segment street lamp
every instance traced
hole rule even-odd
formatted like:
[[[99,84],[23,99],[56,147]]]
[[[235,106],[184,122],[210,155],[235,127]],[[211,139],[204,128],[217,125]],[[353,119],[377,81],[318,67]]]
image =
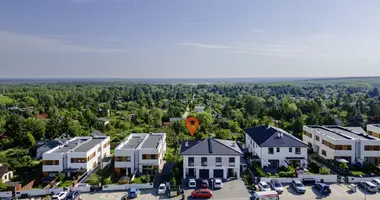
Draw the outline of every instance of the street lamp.
[[[215,190],[214,189],[214,179],[211,179],[211,191]],[[213,200],[213,194],[212,196],[212,200]]]
[[[366,200],[366,191],[367,193],[366,188],[364,188],[364,192],[365,200]],[[359,175],[361,179],[362,182],[363,180],[363,176],[361,175]]]

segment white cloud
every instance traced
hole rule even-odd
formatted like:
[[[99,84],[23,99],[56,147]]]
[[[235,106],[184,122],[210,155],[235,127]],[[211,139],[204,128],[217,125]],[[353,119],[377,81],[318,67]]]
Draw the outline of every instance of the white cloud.
[[[191,42],[182,42],[180,43],[179,44],[179,45],[186,46],[194,47],[198,48],[211,49],[224,49],[228,48],[228,46],[212,44],[197,43]]]
[[[253,30],[254,33],[260,33],[265,31],[261,29],[256,29],[258,30]]]
[[[0,31],[0,52],[37,52],[60,53],[96,53],[119,52],[127,52],[127,49],[117,48],[106,48],[96,47],[81,45],[69,44],[67,41],[63,40],[33,35],[29,35],[11,32],[4,31]]]

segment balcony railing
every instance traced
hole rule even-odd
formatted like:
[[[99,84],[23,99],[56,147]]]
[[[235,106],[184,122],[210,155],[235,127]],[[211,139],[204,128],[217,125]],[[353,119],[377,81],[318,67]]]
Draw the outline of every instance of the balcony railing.
[[[194,166],[194,162],[190,162],[189,161],[188,166]]]
[[[222,162],[216,162],[216,164],[214,165],[218,166],[222,166]]]
[[[207,166],[207,162],[201,162],[201,166]]]
[[[229,166],[235,166],[235,162],[229,162]]]

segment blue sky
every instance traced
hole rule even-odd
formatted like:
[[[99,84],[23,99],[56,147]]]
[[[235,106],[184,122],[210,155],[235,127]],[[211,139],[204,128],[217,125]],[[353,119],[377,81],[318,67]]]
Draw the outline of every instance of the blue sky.
[[[225,77],[314,77],[337,76],[369,76],[380,75],[380,22],[380,1],[374,0],[289,0],[285,1],[273,0],[47,0],[1,0],[0,5],[0,77],[101,77],[146,78]]]

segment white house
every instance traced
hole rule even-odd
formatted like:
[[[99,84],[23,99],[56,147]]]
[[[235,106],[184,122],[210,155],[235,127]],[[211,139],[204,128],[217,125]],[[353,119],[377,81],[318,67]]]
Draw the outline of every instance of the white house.
[[[367,128],[367,132],[368,134],[377,138],[380,138],[380,124],[368,124],[366,128]]]
[[[11,180],[13,176],[13,171],[12,171],[6,166],[2,166],[4,165],[0,164],[0,176],[3,183],[5,183],[11,181]]]
[[[137,172],[144,173],[148,173],[156,171],[154,170],[161,171],[164,164],[163,160],[165,155],[166,149],[166,133],[132,133],[121,143],[115,148],[114,157],[115,164],[114,167],[115,172],[120,175],[128,175],[133,174]]]
[[[56,147],[42,154],[43,164],[42,169],[44,176],[55,176],[59,172],[65,173],[70,176],[80,171],[89,172],[96,168],[103,158],[110,155],[110,136],[100,136],[98,137],[76,137],[66,142],[62,145]]]
[[[208,138],[204,140],[194,140],[186,141],[181,144],[181,148],[180,152],[183,157],[183,179],[190,178],[204,179],[213,178],[222,178],[226,179],[230,177],[240,177],[240,158],[243,154],[238,146],[235,141],[223,140],[211,138]]]
[[[307,166],[307,154],[308,148],[306,144],[294,136],[287,132],[279,128],[266,125],[246,129],[245,142],[247,150],[254,156],[258,157],[260,159],[262,168],[266,167],[271,168],[277,168],[281,166],[287,166],[291,164],[303,167]]]
[[[318,153],[322,158],[330,160],[344,159],[353,164],[357,162],[363,163],[364,162],[369,162],[375,164],[380,164],[380,139],[373,136],[367,134],[360,128],[347,127],[347,128],[335,125],[325,126],[308,125],[303,127],[303,141],[307,143],[313,150],[313,151]]]

